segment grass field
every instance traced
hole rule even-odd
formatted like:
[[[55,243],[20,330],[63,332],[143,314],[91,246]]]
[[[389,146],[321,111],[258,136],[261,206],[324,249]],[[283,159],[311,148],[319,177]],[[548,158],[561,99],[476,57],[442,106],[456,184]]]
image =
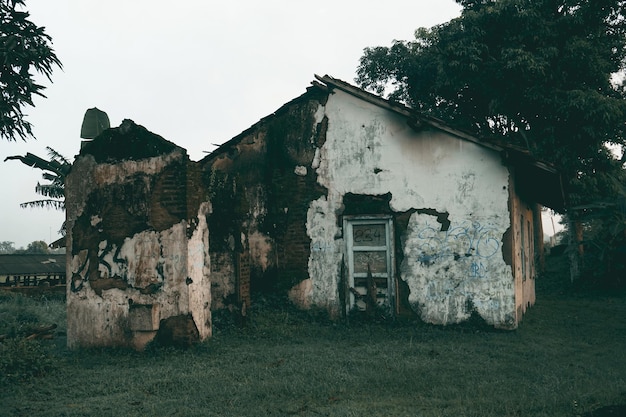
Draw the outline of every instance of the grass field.
[[[437,327],[416,323],[335,323],[287,308],[271,309],[258,307],[247,327],[221,326],[210,340],[186,351],[156,348],[141,353],[112,349],[69,351],[64,348],[64,323],[59,323],[55,340],[41,342],[53,364],[43,375],[22,380],[4,380],[0,392],[1,416],[477,416],[600,416],[602,406],[626,406],[626,296],[616,295],[548,292],[529,311],[519,329],[512,332],[491,331],[479,326]],[[18,321],[8,317],[18,316],[42,323],[64,320],[62,300],[27,300],[11,296],[0,299],[0,320],[16,329]]]

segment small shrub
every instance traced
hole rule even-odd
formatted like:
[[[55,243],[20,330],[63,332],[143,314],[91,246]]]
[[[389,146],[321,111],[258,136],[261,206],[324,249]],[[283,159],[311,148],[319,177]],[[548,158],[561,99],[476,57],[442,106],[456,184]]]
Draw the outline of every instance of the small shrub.
[[[0,379],[3,383],[12,382],[26,381],[32,378],[44,375],[52,369],[54,364],[47,351],[42,344],[34,340],[28,340],[24,338],[12,338],[0,343]]]

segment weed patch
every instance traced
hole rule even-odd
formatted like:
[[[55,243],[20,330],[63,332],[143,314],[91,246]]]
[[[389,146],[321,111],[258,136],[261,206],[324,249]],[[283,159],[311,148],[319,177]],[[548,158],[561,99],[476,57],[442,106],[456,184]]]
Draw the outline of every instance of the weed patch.
[[[22,338],[11,338],[0,343],[0,381],[5,384],[28,381],[35,377],[40,377],[51,371],[54,367],[54,362],[48,351],[39,341],[29,340]]]

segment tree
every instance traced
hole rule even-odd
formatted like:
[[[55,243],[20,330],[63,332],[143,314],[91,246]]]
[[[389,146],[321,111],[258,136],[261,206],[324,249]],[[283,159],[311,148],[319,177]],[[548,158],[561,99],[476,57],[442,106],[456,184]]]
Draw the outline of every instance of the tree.
[[[53,67],[63,67],[51,46],[51,37],[46,34],[43,27],[39,27],[29,20],[29,13],[17,9],[24,6],[24,0],[0,0],[0,89],[1,93],[0,106],[0,137],[13,141],[19,137],[23,140],[33,136],[31,124],[25,118],[23,108],[27,105],[34,106],[33,95],[45,97],[42,91],[45,87],[35,82],[31,69],[46,76],[50,81]]]
[[[394,41],[391,47],[367,47],[359,63],[357,82],[363,87],[405,103],[426,114],[441,118],[456,127],[481,137],[488,137],[527,148],[535,157],[552,163],[562,172],[568,196],[568,213],[571,223],[583,231],[582,223],[595,208],[602,206],[620,221],[618,230],[626,231],[626,215],[619,211],[618,196],[624,194],[623,166],[626,161],[626,88],[624,82],[626,54],[626,0],[457,0],[463,7],[461,16],[437,27],[417,29],[413,41]],[[623,156],[618,160],[609,149],[611,145],[620,148]],[[576,244],[582,249],[582,241]]]
[[[25,156],[9,156],[4,160],[19,160],[26,165],[41,169],[43,172],[42,177],[50,182],[46,184],[42,184],[38,182],[35,188],[36,193],[48,198],[22,203],[19,205],[24,208],[29,207],[42,207],[53,208],[61,210],[65,209],[64,196],[64,192],[65,178],[71,167],[71,162],[53,149],[47,146],[50,159],[49,161],[28,152]]]
[[[446,23],[429,29],[417,29],[414,41],[395,41],[391,47],[366,48],[360,62],[357,81],[361,86],[379,93],[390,90],[390,98],[403,101],[421,111],[443,119],[460,128],[481,136],[490,136],[527,147],[534,155],[552,162],[565,172],[569,180],[601,170],[611,156],[603,145],[609,143],[625,147],[626,111],[624,80],[614,77],[625,68],[626,38],[625,0],[456,0],[464,7],[461,16]]]
[[[8,241],[0,241],[0,254],[10,254],[15,252],[16,250],[14,246],[14,242]]]
[[[71,162],[66,158],[50,147],[46,147],[50,159],[47,160],[36,155],[28,153],[24,156],[17,155],[6,157],[4,161],[11,160],[20,160],[23,164],[43,170],[43,179],[50,181],[48,184],[42,184],[38,182],[35,188],[35,192],[48,198],[46,199],[27,202],[19,204],[22,208],[33,207],[40,207],[53,208],[62,210],[65,208],[64,197],[64,191],[65,179],[71,168]],[[81,138],[88,139],[92,139],[111,127],[107,113],[94,107],[87,110],[84,116],[81,128]]]
[[[49,249],[47,244],[43,241],[34,241],[29,243],[26,249],[19,249],[14,253],[25,254],[45,254],[49,253]]]

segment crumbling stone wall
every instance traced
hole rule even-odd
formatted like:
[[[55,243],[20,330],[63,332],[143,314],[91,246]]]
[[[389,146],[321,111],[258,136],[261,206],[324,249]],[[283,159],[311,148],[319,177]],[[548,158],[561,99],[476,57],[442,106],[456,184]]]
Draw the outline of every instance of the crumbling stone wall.
[[[168,334],[173,332],[164,329],[168,322],[186,322],[189,330],[184,338],[199,340],[211,335],[209,236],[206,217],[210,211],[210,205],[203,196],[198,196],[199,170],[189,160],[184,150],[126,119],[119,128],[110,129],[84,145],[66,180],[68,271],[67,311],[68,315],[68,343],[69,347],[90,346],[131,346],[142,349],[161,330]]]
[[[320,103],[327,99],[323,91],[313,91],[287,104],[270,117],[261,121],[229,142],[201,161],[204,182],[214,209],[208,220],[211,233],[211,254],[213,261],[213,275],[214,305],[239,309],[250,300],[250,291],[285,296],[290,289],[309,278],[308,266],[311,240],[307,235],[306,222],[309,203],[326,192],[317,182],[317,176],[311,168],[317,149],[325,141],[326,121],[319,118]]]
[[[518,322],[514,276],[511,265],[505,261],[505,236],[511,225],[509,206],[509,172],[496,151],[434,128],[409,126],[406,117],[336,89],[327,89],[312,87],[304,96],[289,103],[218,149],[201,162],[204,182],[214,208],[210,218],[212,258],[220,261],[221,267],[214,267],[216,296],[213,304],[241,307],[241,278],[231,252],[250,257],[250,286],[252,290],[285,296],[300,307],[321,306],[334,315],[345,309],[350,288],[345,288],[347,241],[341,219],[362,215],[389,216],[394,228],[392,285],[389,310],[394,314],[418,315],[424,321],[440,324],[458,323],[475,314],[496,327],[515,328]],[[506,250],[517,250],[516,242]]]
[[[283,297],[304,308],[319,305],[334,315],[354,307],[355,290],[347,282],[356,281],[353,263],[348,257],[388,256],[386,272],[375,272],[388,284],[381,293],[391,314],[415,315],[430,323],[445,324],[462,322],[475,313],[496,327],[515,328],[527,304],[534,302],[534,281],[522,277],[534,273],[533,262],[520,262],[518,251],[533,231],[528,223],[539,217],[517,194],[511,172],[498,151],[436,124],[415,124],[409,111],[353,91],[316,84],[305,93],[223,145],[198,163],[190,162],[184,150],[128,120],[84,146],[66,181],[68,245],[68,342],[70,346],[117,345],[144,346],[150,339],[179,338],[175,344],[184,346],[211,335],[211,308],[227,308],[244,316],[254,293]],[[354,249],[357,226],[379,224],[382,218],[385,238],[381,246]],[[526,260],[535,249],[528,243]],[[525,228],[516,225],[523,213]]]

